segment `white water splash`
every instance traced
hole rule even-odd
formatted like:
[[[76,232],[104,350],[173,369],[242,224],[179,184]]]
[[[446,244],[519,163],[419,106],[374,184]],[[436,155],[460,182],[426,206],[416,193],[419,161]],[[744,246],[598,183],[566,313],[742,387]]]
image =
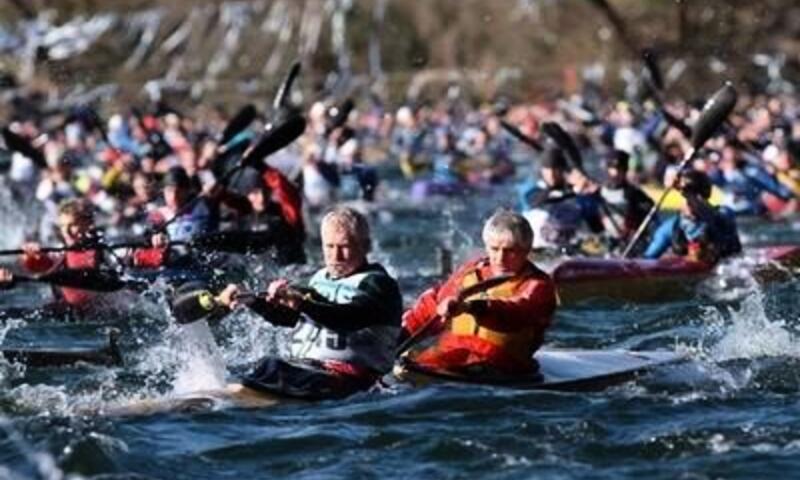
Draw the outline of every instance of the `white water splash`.
[[[185,339],[188,356],[184,360],[178,370],[173,384],[174,392],[178,394],[204,390],[224,388],[226,384],[226,370],[224,360],[206,321],[200,321],[183,327],[182,337]]]
[[[756,266],[756,258],[736,257],[720,263],[715,269],[712,275],[698,286],[699,293],[716,301],[730,302],[757,293],[760,288],[752,273]]]
[[[268,355],[280,355],[282,345],[287,345],[288,329],[275,327],[256,314],[246,309],[241,309],[227,316],[221,326],[223,331],[217,338],[217,342],[220,346],[226,365],[240,365],[254,362]]]
[[[744,299],[738,309],[730,309],[726,311],[709,310],[704,321],[708,322],[708,340],[703,340],[710,345],[706,353],[715,361],[721,361],[744,358],[749,359],[768,356],[788,356],[800,358],[800,340],[795,332],[790,329],[784,319],[769,319],[764,306],[764,294],[758,290]]]
[[[25,374],[25,365],[22,363],[18,363],[10,362],[0,355],[0,385],[4,384],[9,380],[13,378],[18,378]],[[0,345],[4,342],[5,338],[10,331],[25,325],[25,321],[18,319],[5,319],[0,325]]]

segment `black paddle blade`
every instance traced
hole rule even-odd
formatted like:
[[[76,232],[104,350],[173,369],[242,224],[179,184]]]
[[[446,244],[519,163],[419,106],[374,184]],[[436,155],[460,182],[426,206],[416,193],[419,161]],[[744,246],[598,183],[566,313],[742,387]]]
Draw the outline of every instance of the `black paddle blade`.
[[[736,90],[730,82],[726,82],[724,86],[715,93],[706,103],[703,108],[699,118],[693,129],[691,140],[693,148],[698,149],[702,147],[705,143],[717,130],[723,123],[735,107],[738,98],[738,94]]]
[[[692,135],[692,129],[686,123],[669,112],[662,107],[661,112],[668,124],[673,127],[680,131],[685,138],[690,139]]]
[[[292,65],[287,75],[276,94],[273,101],[273,109],[277,112],[287,105],[287,100],[290,94],[293,85],[301,70],[301,65],[299,61],[295,61]]]
[[[19,153],[31,159],[37,167],[44,169],[48,167],[46,160],[42,152],[33,146],[28,140],[13,132],[8,127],[4,127],[0,133],[4,140],[8,149]]]
[[[575,143],[573,138],[558,124],[554,122],[544,122],[541,127],[542,131],[556,143],[561,149],[565,151],[573,167],[580,171],[583,171],[582,157],[579,149]]]
[[[328,113],[328,123],[326,127],[326,134],[330,134],[334,130],[345,124],[355,105],[352,99],[347,98],[340,106],[331,108]]]
[[[542,145],[538,141],[533,138],[526,135],[515,126],[509,123],[504,120],[500,120],[500,123],[503,129],[519,140],[528,145],[537,151],[542,151],[543,149]]]
[[[254,105],[248,104],[241,109],[228,123],[225,127],[220,137],[219,144],[223,145],[227,144],[230,140],[251,124],[255,119],[257,115],[257,111]]]
[[[115,272],[100,270],[79,270],[63,269],[50,273],[34,277],[20,277],[16,280],[27,281],[42,282],[64,287],[68,287],[99,292],[112,292],[120,290],[129,286],[130,282],[123,280]]]
[[[284,148],[293,142],[305,132],[306,126],[306,120],[302,117],[296,116],[290,118],[282,124],[270,130],[263,134],[258,142],[242,160],[242,165],[247,166],[253,166],[257,168],[259,162],[264,158]]]
[[[178,324],[184,325],[205,319],[219,308],[213,296],[209,291],[201,289],[197,289],[182,294],[176,297],[172,303],[171,308],[173,314]]]
[[[658,91],[664,91],[664,81],[658,63],[655,51],[651,48],[647,48],[642,51],[642,56],[647,74],[654,88]]]

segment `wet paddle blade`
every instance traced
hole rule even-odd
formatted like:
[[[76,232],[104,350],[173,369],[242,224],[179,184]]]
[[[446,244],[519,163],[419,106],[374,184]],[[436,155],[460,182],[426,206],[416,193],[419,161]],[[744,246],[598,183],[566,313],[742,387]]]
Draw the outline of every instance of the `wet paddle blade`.
[[[583,171],[582,157],[579,149],[571,135],[566,132],[560,125],[554,122],[544,122],[541,127],[543,132],[555,142],[559,147],[565,151],[574,168],[580,171]]]
[[[36,148],[26,139],[10,130],[7,126],[0,131],[0,132],[8,149],[19,153],[31,159],[37,167],[44,169],[48,167],[46,160],[42,152]]]
[[[349,117],[355,105],[352,99],[348,98],[341,104],[337,107],[332,108],[329,112],[328,123],[326,130],[326,134],[330,134],[334,130],[344,125]]]
[[[213,296],[209,291],[202,289],[197,289],[181,294],[172,301],[171,310],[178,324],[185,325],[206,319],[218,309]]]
[[[242,165],[247,166],[257,166],[257,163],[266,157],[284,148],[293,142],[304,133],[306,126],[306,120],[302,117],[296,116],[290,118],[280,125],[264,133],[259,141],[252,149],[242,160]]]
[[[248,104],[241,109],[228,123],[221,134],[219,144],[224,145],[226,144],[238,134],[246,128],[255,120],[257,113],[255,106],[251,104]]]
[[[705,143],[718,129],[733,110],[736,104],[738,96],[737,91],[730,82],[726,82],[724,86],[720,89],[708,100],[704,106],[699,119],[693,128],[691,140],[694,149],[700,149]]]
[[[291,92],[292,87],[301,70],[301,65],[299,61],[295,61],[292,65],[287,75],[276,94],[273,101],[273,108],[276,113],[287,105],[287,100]]]
[[[515,126],[509,123],[504,120],[500,120],[500,123],[503,129],[519,140],[528,145],[537,151],[542,151],[543,149],[542,145],[536,140],[526,135],[520,130]]]
[[[660,92],[664,90],[664,81],[658,63],[655,51],[651,48],[647,48],[642,51],[642,56],[647,75],[653,87]]]

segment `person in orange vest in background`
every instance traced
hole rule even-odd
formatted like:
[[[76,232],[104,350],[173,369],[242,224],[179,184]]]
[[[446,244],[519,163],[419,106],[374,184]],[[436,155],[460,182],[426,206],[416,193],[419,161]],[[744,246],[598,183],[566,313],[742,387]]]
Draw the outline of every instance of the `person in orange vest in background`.
[[[550,326],[557,303],[556,289],[551,277],[527,259],[533,244],[533,232],[525,218],[514,212],[502,209],[494,213],[485,223],[482,235],[487,256],[466,263],[443,284],[425,291],[403,317],[403,334],[407,337],[403,344],[414,343],[402,357],[402,361],[419,369],[444,373],[453,373],[478,377],[529,375],[537,373],[538,365],[533,356],[542,343],[546,329]],[[413,342],[414,337],[423,338],[419,342]]]
[[[40,244],[33,242],[25,243],[22,247],[23,253],[20,258],[20,262],[26,271],[34,273],[48,273],[60,269],[85,270],[97,269],[107,264],[102,249],[98,248],[99,239],[94,219],[93,207],[88,201],[81,199],[70,199],[61,203],[58,208],[58,226],[64,245],[68,247],[86,247],[57,254],[42,252]],[[58,310],[86,311],[97,303],[98,293],[71,287],[59,287],[55,289],[57,301],[49,306]],[[13,275],[7,269],[0,269],[0,285],[6,285],[13,282]]]

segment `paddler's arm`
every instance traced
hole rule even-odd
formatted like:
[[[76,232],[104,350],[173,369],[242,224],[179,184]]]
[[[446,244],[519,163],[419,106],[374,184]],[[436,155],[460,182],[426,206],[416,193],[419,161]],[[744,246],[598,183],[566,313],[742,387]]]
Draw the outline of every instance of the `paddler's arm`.
[[[423,292],[416,301],[412,307],[403,314],[402,321],[402,329],[401,336],[406,337],[414,334],[427,325],[436,314],[437,306],[437,298],[439,290],[437,285]]]
[[[298,231],[304,231],[302,215],[302,196],[300,191],[278,170],[262,162],[259,165],[260,172],[265,183],[271,190],[274,198],[280,206],[283,218],[290,226]]]
[[[656,259],[660,257],[670,248],[672,241],[672,232],[675,227],[675,224],[678,220],[678,216],[675,216],[663,222],[656,230],[650,243],[642,256],[647,259]]]
[[[267,321],[277,326],[288,327],[292,327],[296,324],[299,317],[298,311],[273,301],[269,301],[264,297],[254,297],[248,296],[243,299],[240,295],[240,290],[238,286],[234,284],[229,284],[220,293],[206,301],[207,305],[206,310],[211,311],[215,309],[222,308],[229,310],[233,310],[240,305],[244,305]],[[191,303],[192,311],[196,310]],[[193,313],[188,316],[196,316]],[[202,300],[199,296],[197,300]]]
[[[128,256],[133,266],[141,268],[158,268],[162,266],[167,262],[169,253],[169,237],[165,234],[159,233],[151,236],[151,247],[143,247],[133,249]]]
[[[63,257],[57,258],[41,251],[41,246],[35,242],[29,242],[22,245],[22,249],[24,253],[20,256],[20,262],[24,269],[29,272],[38,273],[48,272],[58,267],[63,262]]]
[[[247,307],[252,311],[260,316],[273,325],[290,328],[295,326],[300,316],[300,312],[276,303],[269,302],[262,298],[257,298],[246,303]]]
[[[485,300],[474,300],[466,302],[466,311],[475,315],[479,324],[498,331],[515,330],[535,323],[542,327],[548,327],[557,305],[557,300],[554,283],[550,279],[538,278],[532,278],[519,288],[513,296],[504,298]]]
[[[763,190],[784,200],[790,200],[794,197],[794,193],[786,186],[779,181],[760,166],[750,166],[745,169],[748,176]]]
[[[366,279],[359,287],[360,292],[354,296],[348,304],[337,304],[330,301],[313,292],[304,296],[299,303],[298,310],[312,318],[314,322],[335,331],[350,332],[362,329],[367,327],[385,323],[389,320],[399,317],[402,310],[401,297],[398,286],[391,277],[378,276]]]

